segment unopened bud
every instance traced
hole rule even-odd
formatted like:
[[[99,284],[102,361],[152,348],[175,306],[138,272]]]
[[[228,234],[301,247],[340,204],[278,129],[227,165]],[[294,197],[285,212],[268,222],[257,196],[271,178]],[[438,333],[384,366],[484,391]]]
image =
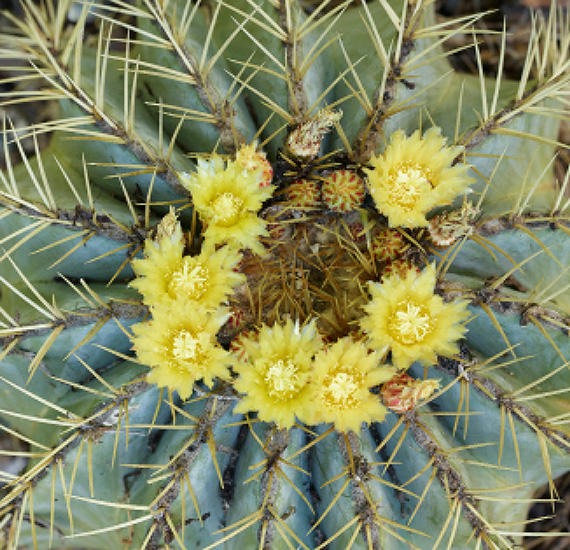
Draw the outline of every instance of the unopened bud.
[[[464,202],[463,206],[459,210],[448,212],[444,212],[429,220],[428,230],[430,238],[437,247],[445,247],[450,246],[456,242],[459,238],[469,235],[473,232],[473,224],[480,211],[469,202]]]
[[[171,206],[168,214],[164,216],[157,226],[155,231],[154,240],[155,242],[159,242],[166,237],[184,240],[181,226],[175,213],[174,207]]]
[[[345,213],[350,212],[358,208],[362,203],[365,197],[366,189],[364,182],[356,173],[348,170],[336,170],[324,178],[322,189],[322,194],[323,200],[331,211]]]
[[[424,380],[415,379],[404,373],[400,373],[382,386],[381,395],[384,404],[391,410],[398,413],[404,413],[413,409],[420,401],[429,397],[433,392],[439,388],[439,380],[432,379]]]
[[[273,170],[270,162],[268,161],[264,152],[256,150],[255,144],[244,146],[237,151],[236,158],[236,163],[244,170],[248,172],[258,172],[259,187],[266,187],[271,184],[273,177]]]
[[[333,111],[330,109],[323,109],[313,117],[296,128],[289,136],[287,140],[287,149],[293,156],[303,160],[309,160],[315,157],[319,154],[323,136],[330,131],[331,127],[342,118],[342,111]]]

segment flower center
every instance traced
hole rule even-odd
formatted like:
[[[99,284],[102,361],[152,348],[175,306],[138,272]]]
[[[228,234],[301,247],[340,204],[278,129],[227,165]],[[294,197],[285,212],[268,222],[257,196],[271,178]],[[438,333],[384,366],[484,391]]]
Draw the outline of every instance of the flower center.
[[[269,395],[280,401],[289,400],[298,392],[302,383],[297,367],[291,360],[284,361],[279,360],[271,364],[265,375],[265,381],[269,388]]]
[[[400,164],[392,171],[389,178],[390,186],[390,202],[404,209],[413,209],[421,197],[421,195],[433,187],[432,180],[432,175],[429,170],[415,163],[409,161]]]
[[[174,272],[170,284],[170,289],[175,296],[182,294],[186,295],[189,299],[197,300],[203,296],[209,286],[209,269],[193,258],[185,257],[182,268]]]
[[[243,204],[243,200],[228,191],[217,195],[213,200],[211,204],[214,214],[216,224],[223,227],[229,227],[235,224],[238,220]]]
[[[435,319],[431,317],[426,307],[412,303],[401,303],[389,322],[389,331],[393,338],[399,342],[406,345],[415,344],[424,340],[432,332]]]
[[[333,378],[326,381],[327,387],[327,391],[326,392],[328,404],[333,406],[345,408],[352,406],[357,401],[354,396],[359,387],[355,380],[354,376],[346,372],[338,372]]]
[[[173,341],[172,352],[175,358],[181,361],[195,360],[202,352],[202,342],[189,332],[185,330],[181,330],[174,336]]]

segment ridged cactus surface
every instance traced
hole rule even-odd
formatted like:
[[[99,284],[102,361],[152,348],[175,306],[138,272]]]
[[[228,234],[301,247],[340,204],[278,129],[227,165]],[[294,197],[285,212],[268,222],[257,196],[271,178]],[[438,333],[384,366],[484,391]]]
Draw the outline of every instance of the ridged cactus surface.
[[[74,25],[66,21],[72,1],[23,2],[24,18],[12,18],[13,33],[1,36],[0,57],[21,60],[17,85],[2,102],[59,102],[57,118],[17,130],[4,118],[5,169],[0,175],[0,419],[26,466],[18,475],[0,472],[0,548],[295,550],[506,549],[520,546],[534,492],[553,479],[570,468],[570,277],[569,170],[560,182],[553,175],[558,135],[570,92],[570,20],[561,10],[535,18],[520,82],[503,78],[504,39],[496,79],[454,72],[442,45],[457,33],[470,32],[477,15],[453,22],[436,22],[431,2],[392,0],[306,5],[297,0],[158,0],[85,2]],[[50,133],[49,146],[40,152],[36,137]],[[25,141],[37,144],[34,156],[24,153]],[[473,32],[477,60],[480,36]]]

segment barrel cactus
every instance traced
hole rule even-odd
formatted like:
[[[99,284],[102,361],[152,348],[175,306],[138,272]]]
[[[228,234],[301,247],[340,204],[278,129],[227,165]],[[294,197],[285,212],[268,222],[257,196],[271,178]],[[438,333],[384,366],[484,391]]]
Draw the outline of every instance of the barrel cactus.
[[[73,1],[23,2],[23,18],[11,17],[12,33],[2,36],[2,56],[22,60],[16,85],[3,102],[58,101],[58,115],[17,131],[4,119],[5,170],[0,175],[0,345],[0,411],[3,429],[20,445],[7,453],[24,457],[22,472],[1,474],[0,539],[1,548],[372,549],[505,549],[520,546],[536,487],[550,482],[552,502],[557,498],[552,479],[570,468],[570,369],[570,235],[567,210],[570,172],[557,180],[552,169],[570,87],[570,23],[562,11],[534,18],[527,57],[518,83],[503,78],[504,34],[496,79],[454,72],[442,44],[453,35],[470,31],[477,16],[437,23],[430,2],[395,0],[335,3],[292,0],[152,0],[82,3],[74,25],[66,20]],[[49,146],[40,152],[37,137],[50,134]],[[26,154],[23,143],[31,143],[37,154]]]

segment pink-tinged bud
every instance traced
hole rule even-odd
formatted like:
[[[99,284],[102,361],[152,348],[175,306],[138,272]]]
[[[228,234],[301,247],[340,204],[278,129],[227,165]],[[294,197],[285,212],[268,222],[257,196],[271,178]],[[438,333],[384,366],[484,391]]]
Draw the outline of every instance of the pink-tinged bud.
[[[258,181],[261,188],[269,186],[271,184],[273,177],[273,169],[264,152],[255,150],[255,145],[249,145],[244,147],[243,147],[237,152],[236,159],[236,163],[244,170],[251,173],[258,171]]]
[[[405,373],[400,373],[382,386],[381,395],[384,404],[391,410],[398,413],[404,413],[413,409],[420,401],[429,397],[433,392],[439,388],[439,381],[434,379],[424,380],[415,379]]]
[[[422,271],[416,265],[405,259],[401,258],[397,258],[387,264],[382,272],[382,279],[390,277],[394,277],[405,278],[410,271],[413,271],[419,275]]]
[[[375,235],[372,239],[372,251],[376,260],[382,262],[387,262],[395,259],[402,255],[409,245],[401,233],[394,229],[385,228]]]
[[[247,340],[257,341],[259,337],[259,332],[253,329],[249,329],[240,333],[236,336],[233,339],[230,343],[229,350],[242,361],[248,361],[248,354],[244,342]]]
[[[287,199],[293,208],[316,208],[320,206],[321,202],[321,193],[318,182],[307,179],[300,179],[288,187],[286,193]]]
[[[361,205],[364,199],[366,192],[366,188],[363,180],[354,172],[347,170],[337,170],[327,175],[323,182],[322,191],[323,200],[330,210],[345,213],[353,211]]]
[[[227,321],[226,324],[227,327],[232,330],[236,330],[242,327],[245,321],[245,313],[240,309],[234,308],[236,307],[231,307],[230,316]]]

